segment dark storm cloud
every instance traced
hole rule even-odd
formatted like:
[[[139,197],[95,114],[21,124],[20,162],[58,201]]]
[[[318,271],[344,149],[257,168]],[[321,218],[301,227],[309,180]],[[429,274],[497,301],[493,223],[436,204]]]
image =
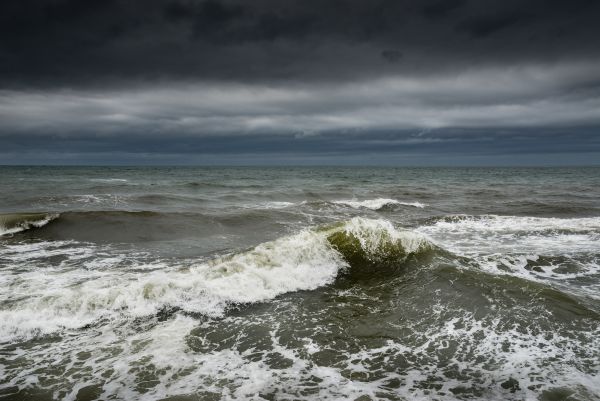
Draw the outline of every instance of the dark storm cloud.
[[[597,138],[600,124],[600,2],[591,0],[426,0],[422,1],[392,0],[25,0],[0,2],[0,163],[71,160],[107,162],[111,160],[178,161],[178,155],[190,162],[233,160],[261,160],[261,154],[275,161],[367,160],[365,155],[384,155],[390,163],[397,154],[416,163],[417,154],[438,164],[450,157],[510,157],[502,155],[569,154],[572,161],[590,160],[600,152]]]
[[[375,0],[370,1],[346,0],[319,1],[315,0],[257,0],[252,2],[237,0],[103,0],[23,0],[0,2],[0,83],[6,87],[77,86],[155,79],[249,80],[301,80],[363,79],[384,74],[418,74],[463,68],[479,64],[525,63],[597,57],[600,44],[600,2],[585,0],[561,1],[542,0],[506,1],[427,0],[423,1]]]
[[[425,16],[432,19],[436,19],[446,17],[451,14],[455,10],[466,4],[466,0],[439,0],[437,1],[426,2],[422,9]]]
[[[523,22],[527,22],[531,15],[526,13],[513,13],[509,14],[492,14],[484,16],[470,18],[463,21],[456,26],[458,32],[467,32],[472,38],[482,38],[490,35],[498,31]]]

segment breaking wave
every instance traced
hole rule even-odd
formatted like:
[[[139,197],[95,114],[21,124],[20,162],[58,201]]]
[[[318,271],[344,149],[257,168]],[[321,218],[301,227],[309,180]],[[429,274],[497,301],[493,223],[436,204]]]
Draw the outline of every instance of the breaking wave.
[[[144,316],[154,314],[166,307],[212,316],[221,316],[230,305],[262,302],[288,292],[314,289],[332,283],[341,272],[359,278],[372,274],[373,269],[402,263],[411,256],[433,248],[421,234],[397,229],[388,221],[357,218],[336,225],[304,230],[299,233],[261,244],[250,250],[200,262],[189,261],[180,265],[165,265],[161,261],[158,269],[125,269],[111,268],[111,259],[104,265],[94,250],[90,250],[99,269],[69,268],[55,273],[49,278],[44,269],[35,267],[23,260],[24,250],[16,249],[20,245],[13,245],[9,252],[0,256],[10,261],[11,256],[31,269],[28,282],[11,283],[33,296],[13,300],[11,308],[0,311],[0,338],[4,339],[50,333],[65,328],[76,328],[91,324],[98,319],[117,319],[124,316]],[[48,248],[38,250],[37,254],[62,252]],[[0,294],[4,298],[11,299],[11,294]],[[80,251],[72,256],[82,259]]]
[[[59,217],[59,214],[45,213],[15,213],[13,214],[4,214],[0,215],[0,236],[10,234],[12,234],[34,228],[38,228],[47,224],[51,221]]]
[[[369,199],[361,201],[353,200],[345,200],[333,201],[333,203],[348,206],[356,209],[363,208],[374,210],[380,210],[388,207],[399,206],[410,206],[419,208],[423,208],[427,205],[419,202],[402,202],[394,199],[378,198],[376,199]]]

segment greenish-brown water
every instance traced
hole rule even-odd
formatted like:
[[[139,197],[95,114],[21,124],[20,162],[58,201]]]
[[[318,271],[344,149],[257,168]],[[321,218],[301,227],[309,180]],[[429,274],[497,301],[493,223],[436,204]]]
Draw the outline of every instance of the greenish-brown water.
[[[595,400],[600,397],[600,168],[421,168],[52,168],[2,167],[0,173],[2,235],[0,241],[0,400],[195,400],[199,399],[298,400],[436,399]]]

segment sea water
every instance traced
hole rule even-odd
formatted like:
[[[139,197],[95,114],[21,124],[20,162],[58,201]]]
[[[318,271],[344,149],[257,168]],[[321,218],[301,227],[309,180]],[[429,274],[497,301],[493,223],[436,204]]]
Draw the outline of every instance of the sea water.
[[[0,167],[0,400],[402,400],[600,400],[600,168],[374,168],[290,167],[271,168],[163,167]]]

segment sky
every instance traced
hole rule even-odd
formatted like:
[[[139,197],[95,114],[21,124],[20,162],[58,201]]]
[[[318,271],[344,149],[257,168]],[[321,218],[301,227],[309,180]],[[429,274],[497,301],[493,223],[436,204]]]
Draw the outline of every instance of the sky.
[[[600,165],[600,1],[593,0],[177,0],[22,0],[0,2],[0,164],[87,164],[310,165],[314,164],[435,166],[454,165]]]

